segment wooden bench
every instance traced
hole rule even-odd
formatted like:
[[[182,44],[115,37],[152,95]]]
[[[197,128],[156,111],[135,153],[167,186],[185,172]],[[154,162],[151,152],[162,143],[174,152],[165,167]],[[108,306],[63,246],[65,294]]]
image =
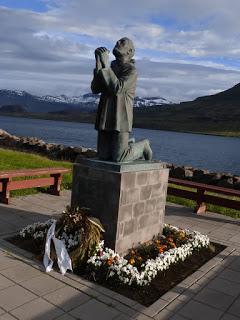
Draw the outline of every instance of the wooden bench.
[[[172,185],[168,187],[168,195],[171,195],[193,200],[195,200],[197,204],[195,208],[195,212],[199,214],[205,213],[207,208],[206,204],[212,204],[221,206],[233,209],[240,210],[240,190],[226,188],[200,183],[179,179],[173,178],[169,178],[169,183],[176,185],[182,186],[195,189],[195,191],[186,190],[177,188]],[[222,197],[222,195],[226,195],[235,197],[239,197],[239,200],[235,200]],[[206,191],[211,192],[218,195],[213,195],[205,194]]]
[[[64,168],[50,168],[28,169],[12,170],[4,171],[0,171],[0,202],[7,204],[9,203],[10,193],[11,190],[16,190],[37,187],[50,186],[48,192],[54,195],[60,195],[60,189],[62,178],[62,174],[67,173],[72,170]],[[20,177],[32,177],[25,180],[18,180],[12,181],[13,178],[17,178]],[[43,175],[49,175],[49,177],[44,177],[41,178],[37,177]]]

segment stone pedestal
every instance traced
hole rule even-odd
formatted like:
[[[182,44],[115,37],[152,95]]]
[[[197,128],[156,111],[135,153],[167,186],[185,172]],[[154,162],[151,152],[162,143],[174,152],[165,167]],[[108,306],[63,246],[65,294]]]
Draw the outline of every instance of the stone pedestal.
[[[116,163],[90,159],[80,159],[73,165],[73,177],[71,205],[74,207],[86,207],[90,208],[92,215],[100,219],[106,231],[104,237],[106,246],[110,247],[120,254],[126,253],[128,249],[140,242],[151,240],[154,235],[162,232],[164,221],[169,169],[164,168],[163,164],[159,162],[154,162],[138,161],[120,164]]]

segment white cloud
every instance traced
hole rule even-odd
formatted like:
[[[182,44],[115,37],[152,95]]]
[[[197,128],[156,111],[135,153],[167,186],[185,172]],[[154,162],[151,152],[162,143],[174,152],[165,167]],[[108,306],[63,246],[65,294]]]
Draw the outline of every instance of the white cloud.
[[[217,55],[226,56],[231,55],[236,56],[240,50],[239,33],[240,21],[239,16],[240,6],[240,2],[235,0],[204,0],[200,1],[196,0],[147,0],[131,0],[133,1],[123,0],[118,2],[110,0],[90,0],[86,2],[82,0],[62,0],[53,2],[60,5],[59,7],[50,11],[49,16],[54,17],[62,24],[63,28],[67,31],[83,33],[93,36],[112,41],[123,35],[130,35],[139,47],[156,49],[168,52],[173,52],[186,54],[190,56],[200,56]],[[165,27],[162,25],[165,20],[169,20]],[[155,23],[150,22],[154,18]]]
[[[229,88],[239,82],[240,72],[226,70],[188,64],[174,63],[154,62],[145,60],[136,61],[139,72],[138,85],[138,94],[143,96],[146,95],[157,95],[156,92],[161,96],[175,102],[191,100],[199,96],[217,93],[218,92]]]
[[[138,95],[146,96],[159,95],[174,101],[189,100],[201,95],[211,94],[228,88],[239,82],[240,69],[238,65],[240,49],[239,33],[240,21],[238,17],[240,6],[240,2],[229,0],[180,0],[131,0],[133,1],[91,0],[86,1],[80,0],[43,0],[48,4],[49,12],[38,13],[27,10],[16,10],[0,7],[0,39],[1,43],[0,52],[1,56],[0,65],[1,70],[0,81],[0,88],[16,88],[43,94],[79,94],[84,91],[88,93],[94,65],[93,54],[95,46],[105,45],[111,48],[117,39],[127,36],[133,39],[136,47],[137,65],[139,77],[137,91]],[[232,59],[233,65],[225,63],[226,59]]]

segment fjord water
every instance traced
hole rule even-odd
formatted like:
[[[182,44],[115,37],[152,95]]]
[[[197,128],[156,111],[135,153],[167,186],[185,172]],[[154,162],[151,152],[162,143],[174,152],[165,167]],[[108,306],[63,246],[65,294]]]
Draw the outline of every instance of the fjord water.
[[[225,137],[195,134],[143,129],[133,129],[133,135],[137,141],[146,138],[150,140],[154,154],[154,158],[166,162],[198,168],[207,169],[214,172],[225,172],[240,175],[240,138]],[[47,142],[75,146],[82,146],[96,148],[96,142],[97,134],[92,124],[88,124],[58,121],[20,118],[0,116],[0,128],[7,131],[12,134],[19,136],[32,136],[40,138]]]

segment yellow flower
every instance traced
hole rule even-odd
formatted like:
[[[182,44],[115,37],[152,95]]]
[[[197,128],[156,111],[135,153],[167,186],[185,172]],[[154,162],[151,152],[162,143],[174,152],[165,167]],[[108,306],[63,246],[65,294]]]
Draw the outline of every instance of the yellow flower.
[[[179,239],[181,240],[185,238],[186,236],[185,232],[181,231],[179,234]]]
[[[132,257],[129,261],[129,262],[132,266],[135,262],[135,259],[133,258]]]

